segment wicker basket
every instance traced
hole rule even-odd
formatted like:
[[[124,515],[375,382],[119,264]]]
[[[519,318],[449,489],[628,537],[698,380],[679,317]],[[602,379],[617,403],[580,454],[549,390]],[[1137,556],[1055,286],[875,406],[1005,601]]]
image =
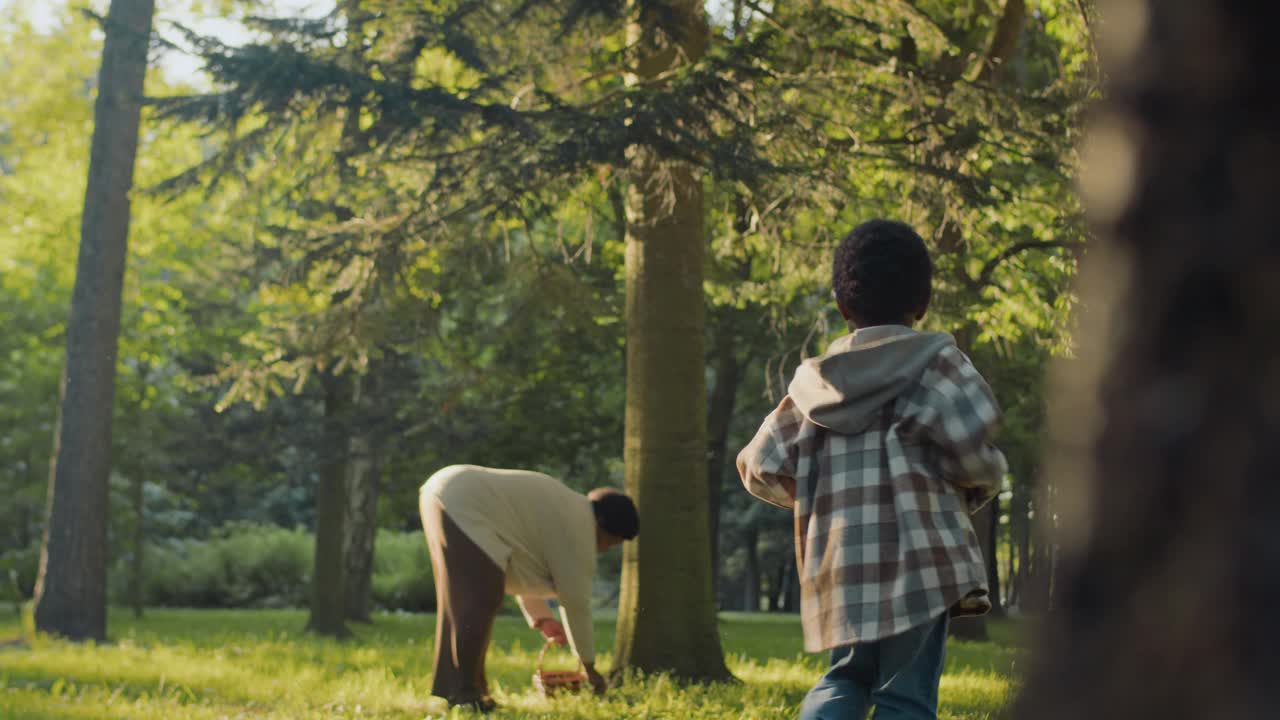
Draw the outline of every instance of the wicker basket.
[[[532,678],[533,687],[539,694],[549,697],[558,693],[567,692],[576,692],[582,689],[588,680],[579,659],[578,669],[574,671],[544,670],[544,660],[548,649],[555,645],[554,641],[549,640],[544,646],[539,654],[537,668]]]

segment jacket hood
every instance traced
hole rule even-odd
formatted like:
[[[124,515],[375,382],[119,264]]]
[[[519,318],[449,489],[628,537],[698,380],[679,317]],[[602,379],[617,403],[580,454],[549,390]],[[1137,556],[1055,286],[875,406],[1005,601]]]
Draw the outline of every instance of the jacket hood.
[[[944,348],[956,345],[951,335],[944,333],[921,333],[904,326],[878,326],[863,329],[834,341],[823,356],[803,360],[787,390],[792,400],[811,422],[840,434],[855,434],[864,430],[884,406],[899,396],[908,385],[917,380],[926,368]]]

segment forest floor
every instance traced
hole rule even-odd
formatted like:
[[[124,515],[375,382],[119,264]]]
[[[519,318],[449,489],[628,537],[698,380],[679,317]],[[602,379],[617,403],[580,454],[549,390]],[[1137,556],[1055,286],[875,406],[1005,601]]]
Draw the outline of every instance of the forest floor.
[[[148,610],[141,621],[122,609],[111,612],[111,642],[95,647],[37,638],[31,648],[15,615],[5,608],[0,611],[0,718],[73,718],[151,720],[185,718],[374,718],[419,720],[445,715],[445,705],[429,693],[434,618],[429,615],[377,615],[371,625],[352,625],[356,640],[341,642],[316,639],[301,633],[306,617],[301,611]],[[540,645],[538,636],[515,617],[500,617],[487,663],[495,698],[503,705],[494,718],[658,719],[687,720],[755,720],[793,718],[803,695],[823,671],[823,656],[803,654],[798,619],[792,616],[725,613],[719,624],[730,668],[742,684],[682,687],[663,677],[633,678],[601,699],[585,695],[546,700],[531,691],[530,680]],[[941,719],[970,720],[1002,718],[1015,689],[1014,663],[1025,654],[1016,640],[1021,630],[1010,622],[991,623],[992,643],[950,642],[941,691]],[[613,619],[602,614],[596,620],[601,669],[609,668]],[[555,668],[571,667],[567,653],[557,655]]]

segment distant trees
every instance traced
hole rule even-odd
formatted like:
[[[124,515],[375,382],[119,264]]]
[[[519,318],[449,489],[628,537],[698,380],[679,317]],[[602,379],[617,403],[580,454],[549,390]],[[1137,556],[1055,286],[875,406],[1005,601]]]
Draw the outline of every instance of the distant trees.
[[[231,519],[324,526],[322,561],[342,567],[346,617],[363,617],[373,527],[415,525],[412,489],[436,466],[460,460],[540,467],[580,487],[629,479],[637,493],[663,496],[644,510],[654,525],[686,533],[688,565],[643,569],[645,538],[627,573],[676,572],[680,610],[689,627],[709,627],[713,583],[735,588],[726,605],[768,593],[771,607],[789,606],[788,518],[740,510],[731,459],[800,360],[842,331],[830,307],[827,270],[831,245],[841,231],[868,215],[896,215],[932,234],[941,277],[930,328],[968,328],[975,357],[1009,410],[1005,442],[1018,445],[1008,537],[1022,538],[1014,577],[1039,563],[1032,524],[1047,517],[1030,482],[1041,423],[1035,377],[1049,356],[1065,348],[1076,247],[1083,238],[1070,188],[1074,118],[1091,88],[1075,0],[1046,0],[1022,15],[1018,43],[1009,46],[1011,2],[972,14],[958,4],[802,3],[773,7],[734,2],[732,17],[642,1],[529,3],[513,13],[474,3],[430,5],[354,0],[329,17],[256,19],[263,41],[240,49],[194,37],[216,84],[214,93],[162,92],[153,112],[192,125],[153,123],[146,139],[164,148],[144,157],[139,240],[165,248],[131,267],[117,404],[117,494],[112,553],[119,562],[148,536],[201,535]],[[61,342],[44,273],[58,264],[25,248],[16,272],[0,273],[0,307],[20,321],[23,339],[0,337],[20,366],[0,367],[0,417],[41,418],[50,380],[40,373]],[[23,499],[0,511],[5,548],[30,544],[48,430],[22,426],[0,450],[0,484]],[[54,174],[67,167],[34,139],[0,134],[0,161],[28,186],[35,175],[15,157],[37,151]],[[700,648],[680,671],[692,677],[722,672],[709,637],[684,633]],[[0,107],[0,125],[15,127],[38,99],[29,82],[15,105]],[[633,646],[635,667],[674,667],[668,655]],[[52,208],[31,203],[23,214],[57,225]],[[0,243],[29,231],[0,226]],[[330,380],[343,392],[325,413]],[[637,602],[627,634],[645,623]],[[49,248],[59,231],[38,227]]]

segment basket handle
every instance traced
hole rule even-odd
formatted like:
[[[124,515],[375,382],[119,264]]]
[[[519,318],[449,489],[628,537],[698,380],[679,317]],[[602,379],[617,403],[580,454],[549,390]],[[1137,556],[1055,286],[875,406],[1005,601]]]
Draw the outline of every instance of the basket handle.
[[[539,673],[543,672],[545,655],[552,646],[556,644],[554,640],[548,639],[543,646],[538,656],[537,666],[537,670]],[[582,661],[580,657],[578,657],[578,670],[580,673],[583,669]]]

